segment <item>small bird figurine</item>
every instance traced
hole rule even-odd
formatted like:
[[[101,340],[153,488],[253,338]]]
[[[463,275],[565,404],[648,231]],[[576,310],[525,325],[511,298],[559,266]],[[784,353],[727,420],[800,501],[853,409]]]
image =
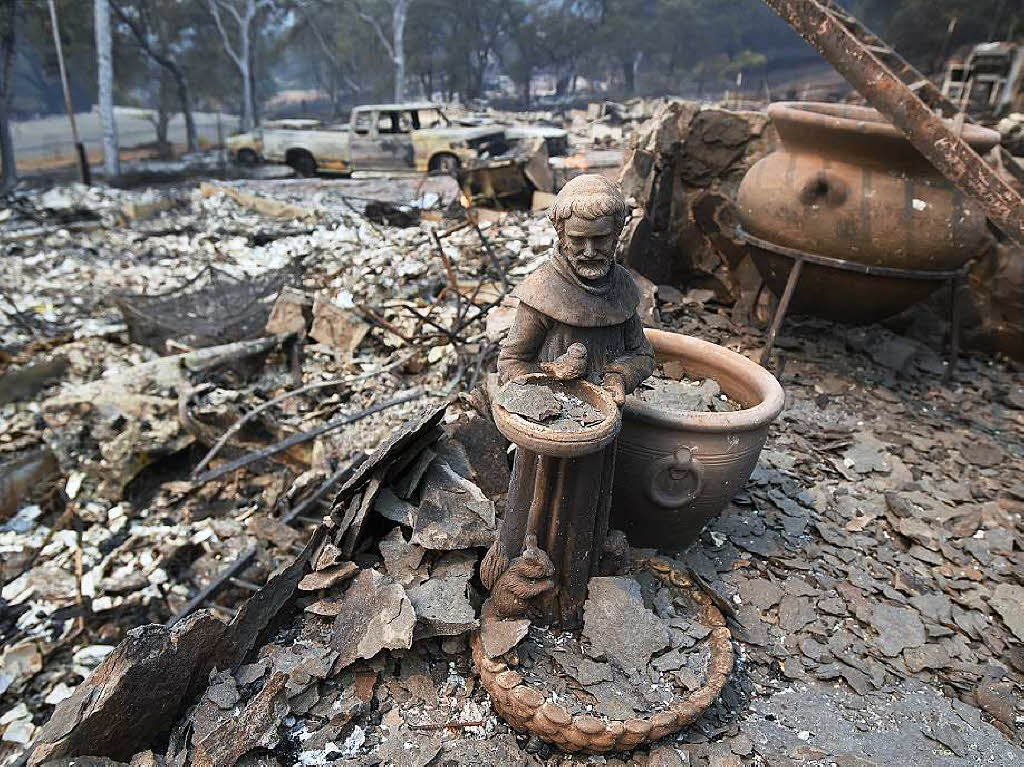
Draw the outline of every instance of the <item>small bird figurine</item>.
[[[587,370],[587,349],[583,343],[572,343],[565,352],[552,362],[541,363],[540,367],[542,371],[558,380],[566,381],[581,378]]]

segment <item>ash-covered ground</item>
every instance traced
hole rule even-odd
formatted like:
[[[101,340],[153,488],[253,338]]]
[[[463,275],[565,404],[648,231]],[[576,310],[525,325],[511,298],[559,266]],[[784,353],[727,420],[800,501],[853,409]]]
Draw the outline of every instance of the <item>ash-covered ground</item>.
[[[312,564],[304,587],[234,670],[218,669],[167,726],[168,735],[136,763],[341,764],[824,764],[1005,765],[1024,762],[1020,733],[1024,656],[1021,515],[1024,505],[1024,376],[1015,364],[978,355],[962,358],[953,383],[943,384],[944,360],[934,349],[881,327],[849,328],[809,319],[789,319],[778,344],[787,403],[747,487],[687,552],[668,552],[709,584],[728,608],[738,662],[720,701],[695,725],[649,752],[605,757],[568,757],[512,732],[493,713],[474,673],[465,637],[477,624],[481,595],[474,570],[501,517],[507,480],[505,448],[470,396],[490,369],[513,310],[505,293],[543,260],[555,237],[542,213],[513,213],[477,223],[447,211],[458,191],[450,181],[320,181],[254,181],[129,191],[64,187],[25,196],[0,230],[0,471],[1,723],[4,764],[14,764],[54,711],[133,628],[170,621],[242,556],[247,564],[201,605],[227,622],[273,571],[294,561],[346,478],[345,469],[422,413],[455,397],[432,431],[345,499],[350,538]],[[723,344],[757,359],[764,331],[735,326],[709,291],[648,287],[655,302],[646,323]],[[131,338],[117,295],[172,292],[198,276],[177,333]],[[240,321],[271,314],[271,326],[216,355],[204,351],[212,334],[229,344]],[[409,203],[407,228],[366,217],[366,202]],[[281,278],[265,296],[237,290],[269,275]],[[688,648],[670,645],[654,651],[665,667]],[[347,613],[359,631],[337,633],[338,617]],[[306,312],[315,318],[311,332],[292,335]],[[566,695],[593,695],[580,680]],[[294,300],[278,299],[286,282]]]

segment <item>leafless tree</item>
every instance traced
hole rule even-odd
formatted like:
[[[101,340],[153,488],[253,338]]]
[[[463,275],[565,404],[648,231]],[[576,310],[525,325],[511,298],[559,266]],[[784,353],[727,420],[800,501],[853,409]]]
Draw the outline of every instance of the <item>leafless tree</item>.
[[[11,191],[17,182],[17,173],[15,153],[10,124],[10,110],[13,102],[14,90],[14,69],[18,31],[18,0],[6,0],[4,26],[0,47],[2,83],[0,81],[0,163],[2,163],[2,182],[0,182],[0,192],[5,194]]]
[[[242,131],[250,130],[254,125],[254,115],[252,69],[252,38],[256,19],[260,12],[273,4],[273,0],[206,0],[221,37],[224,49],[237,68],[242,79],[243,97],[243,106],[241,120]],[[234,20],[237,28],[236,39],[234,43],[222,20],[222,9]]]
[[[94,0],[94,28],[97,52],[98,94],[99,108],[103,133],[104,167],[108,179],[114,179],[120,175],[119,151],[117,129],[114,117],[113,90],[113,63],[109,0]]]
[[[151,103],[154,110],[152,114],[147,114],[146,119],[153,125],[156,135],[159,158],[168,160],[172,154],[172,146],[169,140],[169,123],[175,112],[168,88],[169,81],[164,70],[151,61],[150,71],[151,76],[147,89],[150,93]]]
[[[330,84],[332,105],[333,110],[337,114],[338,100],[338,84],[343,83],[357,98],[363,87],[353,78],[352,74],[355,70],[355,65],[343,61],[336,46],[330,45],[318,20],[310,16],[307,8],[302,8],[305,25],[316,40],[321,51],[333,74],[332,83]]]
[[[134,3],[134,8],[128,8],[125,3],[118,0],[110,0],[112,8],[120,21],[126,25],[141,48],[155,63],[165,70],[174,82],[185,123],[188,152],[195,152],[199,150],[198,138],[191,107],[191,98],[189,85],[184,71],[170,51],[171,46],[166,34],[162,34],[160,19],[153,19],[153,13],[149,0],[140,0]]]
[[[349,3],[361,19],[370,26],[392,61],[394,68],[394,101],[401,102],[405,97],[406,61],[404,43],[405,27],[411,0],[384,0],[385,5],[391,9],[391,33],[390,40],[379,19],[367,11],[360,0],[349,0]]]

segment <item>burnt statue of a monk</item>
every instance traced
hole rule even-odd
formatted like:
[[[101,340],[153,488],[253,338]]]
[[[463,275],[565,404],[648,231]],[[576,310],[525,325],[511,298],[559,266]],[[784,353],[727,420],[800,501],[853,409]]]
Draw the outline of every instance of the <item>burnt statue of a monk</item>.
[[[600,175],[581,175],[571,180],[557,196],[549,215],[557,234],[557,247],[550,258],[515,289],[520,305],[497,362],[500,385],[539,372],[560,380],[584,379],[605,389],[618,404],[654,371],[654,357],[637,312],[641,293],[629,273],[615,262],[614,250],[626,217],[626,205],[618,187]],[[540,592],[530,606],[533,619],[564,629],[579,628],[589,578],[601,572],[615,552],[608,532],[615,450],[615,442],[596,452],[565,460],[555,484],[556,497],[542,529],[527,537],[527,522],[535,487],[535,477],[545,458],[521,446],[517,447],[507,507],[498,540],[487,553],[481,569],[484,584],[496,597],[500,582],[522,570],[518,594],[498,601],[523,604],[522,598]]]

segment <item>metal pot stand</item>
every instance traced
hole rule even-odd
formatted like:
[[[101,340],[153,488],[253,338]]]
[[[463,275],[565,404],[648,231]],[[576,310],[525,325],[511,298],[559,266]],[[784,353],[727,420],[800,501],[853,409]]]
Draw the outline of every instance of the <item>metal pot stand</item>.
[[[765,345],[760,358],[760,364],[767,368],[779,329],[785,317],[805,262],[828,268],[854,272],[866,275],[900,279],[938,281],[946,282],[949,290],[949,316],[950,328],[947,367],[943,379],[947,384],[951,381],[959,358],[960,312],[957,300],[958,291],[974,262],[973,258],[956,270],[918,270],[861,264],[857,262],[809,253],[798,249],[777,245],[748,233],[741,226],[734,229],[735,236],[750,246],[793,260],[784,290],[773,316]]]

